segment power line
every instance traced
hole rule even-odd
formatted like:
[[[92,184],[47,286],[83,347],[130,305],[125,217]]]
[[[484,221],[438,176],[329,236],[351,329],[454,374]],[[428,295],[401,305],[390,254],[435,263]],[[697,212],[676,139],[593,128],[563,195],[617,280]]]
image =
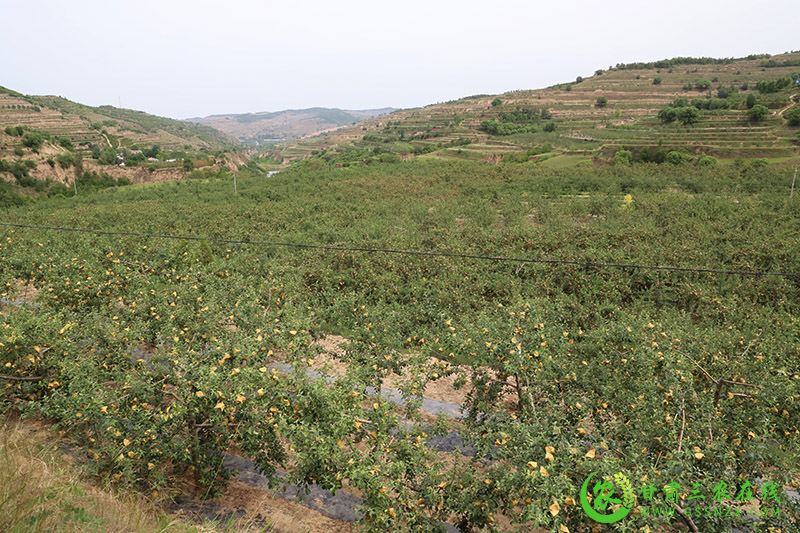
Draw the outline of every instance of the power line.
[[[381,253],[414,256],[457,258],[529,264],[568,265],[598,268],[611,268],[651,270],[721,274],[745,276],[800,277],[800,273],[732,270],[709,268],[703,268],[625,263],[605,263],[574,260],[497,256],[451,252],[440,252],[383,248],[354,247],[272,241],[212,238],[187,235],[153,234],[140,232],[99,230],[99,229],[20,224],[0,222],[0,226],[29,229],[58,231],[115,236],[127,236],[192,241],[203,241],[216,243],[282,247],[372,253]]]

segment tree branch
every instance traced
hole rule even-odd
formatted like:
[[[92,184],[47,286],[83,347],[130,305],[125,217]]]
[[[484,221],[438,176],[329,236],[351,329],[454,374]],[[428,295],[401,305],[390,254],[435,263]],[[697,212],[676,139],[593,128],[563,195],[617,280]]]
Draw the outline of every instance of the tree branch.
[[[678,441],[678,448],[677,452],[680,453],[682,449],[682,441],[686,424],[686,419],[685,415],[684,402],[682,401],[681,409],[682,419],[682,425],[680,435]]]
[[[689,517],[681,507],[674,503],[673,504],[674,508],[683,519],[689,527],[694,533],[700,533],[697,527],[692,520],[690,516]]]
[[[15,382],[32,382],[41,381],[47,378],[49,376],[14,376],[0,375],[0,379]]]

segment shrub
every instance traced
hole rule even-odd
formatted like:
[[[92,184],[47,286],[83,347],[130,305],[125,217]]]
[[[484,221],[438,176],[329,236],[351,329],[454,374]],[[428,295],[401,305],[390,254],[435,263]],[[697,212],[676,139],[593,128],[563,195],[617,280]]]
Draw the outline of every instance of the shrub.
[[[383,163],[395,163],[400,162],[400,158],[397,154],[391,153],[384,153],[380,155],[380,161]]]
[[[556,126],[554,122],[548,122],[542,129],[546,132],[553,132],[556,130]]]
[[[768,81],[764,80],[757,83],[757,90],[762,94],[778,92],[791,86],[792,82],[791,78],[787,77],[782,77],[772,80]]]
[[[656,85],[660,85],[662,82],[662,77],[660,76],[656,76],[653,80],[653,84]]]
[[[748,118],[754,122],[758,122],[764,119],[769,113],[769,109],[762,105],[756,103],[748,112]]]
[[[676,112],[676,118],[684,125],[690,125],[694,124],[698,122],[700,117],[700,112],[696,107],[692,106],[688,106],[679,108]]]
[[[694,83],[694,89],[698,91],[705,91],[710,89],[712,84],[713,83],[707,80],[699,80]]]
[[[718,158],[704,154],[700,156],[696,164],[701,167],[709,167],[718,165]]]
[[[74,195],[74,190],[64,184],[59,182],[52,185],[48,191],[48,197],[62,196],[66,197]]]
[[[56,156],[56,160],[62,168],[66,169],[73,165],[73,159],[71,154],[59,154]]]
[[[748,94],[746,98],[745,102],[747,109],[752,109],[754,105],[755,106],[757,102],[757,97],[753,94]]]
[[[495,98],[491,103],[492,107],[497,107],[501,105],[502,105],[502,100],[499,98]]]
[[[0,159],[0,172],[8,172],[12,174],[18,181],[24,178],[28,177],[28,167],[22,163],[16,162],[12,162],[10,163],[4,160]],[[1,179],[0,183],[2,183]]]
[[[23,145],[37,151],[41,147],[44,142],[44,137],[40,133],[36,132],[25,132],[22,138]]]
[[[658,116],[659,120],[663,123],[669,123],[674,122],[677,118],[677,110],[670,106],[666,106],[659,111]]]
[[[797,105],[783,113],[783,117],[787,120],[790,126],[800,126],[800,105]]]
[[[108,146],[101,149],[100,147],[95,145],[92,149],[92,157],[96,159],[99,164],[104,165],[117,165],[119,161],[116,150]]]
[[[666,161],[674,165],[681,164],[684,160],[684,154],[678,151],[671,151],[667,154]]]
[[[7,126],[4,130],[6,134],[13,136],[22,136],[24,132],[24,127],[22,126],[17,126],[15,127],[11,126]]]
[[[70,140],[69,138],[65,137],[61,136],[63,137],[59,137],[58,141],[59,145],[65,148],[70,151],[75,151],[75,148],[73,144]]]
[[[614,165],[631,165],[633,158],[632,151],[620,149],[615,154],[612,161]]]
[[[605,96],[601,96],[597,98],[596,103],[596,107],[602,108],[603,107],[607,106],[608,102],[608,100]]]
[[[485,131],[491,135],[509,135],[521,133],[533,133],[541,131],[541,128],[535,125],[529,124],[505,123],[487,120],[482,122],[480,126],[481,130]]]

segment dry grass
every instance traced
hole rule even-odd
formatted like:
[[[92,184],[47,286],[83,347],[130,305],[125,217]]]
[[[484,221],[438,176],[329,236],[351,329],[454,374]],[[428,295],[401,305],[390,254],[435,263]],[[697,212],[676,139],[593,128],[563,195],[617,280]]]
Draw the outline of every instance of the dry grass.
[[[0,420],[0,531],[6,532],[33,533],[42,531],[145,532],[191,532],[220,530],[210,525],[196,526],[181,522],[163,513],[139,495],[102,489],[80,479],[79,469],[53,442],[52,436],[44,425],[10,418]],[[242,531],[250,528],[230,524],[222,526],[224,531]]]

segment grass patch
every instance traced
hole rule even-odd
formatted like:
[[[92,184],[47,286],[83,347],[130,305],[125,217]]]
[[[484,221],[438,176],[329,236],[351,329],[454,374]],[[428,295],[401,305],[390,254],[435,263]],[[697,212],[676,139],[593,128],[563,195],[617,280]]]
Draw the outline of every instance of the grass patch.
[[[44,425],[9,417],[0,424],[0,530],[10,533],[93,531],[188,533],[203,531],[244,531],[231,523],[215,527],[207,525],[199,526],[183,523],[158,510],[155,505],[136,494],[102,489],[81,479],[79,468],[72,464],[72,459],[58,448],[49,431]]]

